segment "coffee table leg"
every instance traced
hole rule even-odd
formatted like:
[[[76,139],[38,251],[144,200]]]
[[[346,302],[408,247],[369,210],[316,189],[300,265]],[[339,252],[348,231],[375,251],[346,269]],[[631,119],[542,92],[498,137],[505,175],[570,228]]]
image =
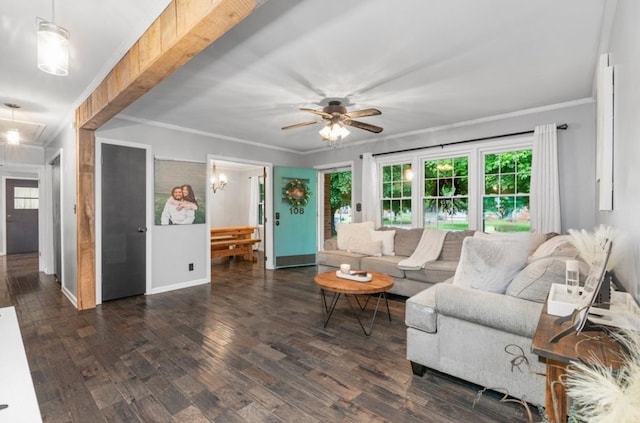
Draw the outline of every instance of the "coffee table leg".
[[[355,309],[349,299],[347,294],[345,294],[345,298],[346,298],[352,311],[363,331],[366,336],[371,336],[373,324],[379,307],[380,300],[384,296],[386,304],[388,313],[389,320],[391,321],[390,311],[388,306],[388,302],[385,294],[386,293],[382,292],[378,294],[378,297],[372,318],[368,329],[365,328],[360,318],[359,313]],[[364,309],[360,304],[358,297],[354,295],[358,304],[363,311]],[[365,307],[368,302],[368,298],[365,303]]]
[[[334,293],[332,298],[331,301],[330,307],[327,307],[327,304],[325,295],[325,291],[321,289],[323,301],[323,309],[327,316],[325,320],[324,325],[323,327],[326,328],[331,317],[335,309],[338,300],[341,294],[339,293]]]

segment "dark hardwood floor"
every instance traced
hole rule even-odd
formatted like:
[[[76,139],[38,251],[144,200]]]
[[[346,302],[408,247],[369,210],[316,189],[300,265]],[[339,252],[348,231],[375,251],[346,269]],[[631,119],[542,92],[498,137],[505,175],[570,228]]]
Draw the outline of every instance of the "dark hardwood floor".
[[[392,321],[379,313],[371,337],[365,337],[342,298],[328,327],[324,329],[320,293],[313,281],[315,266],[263,272],[260,266],[238,260],[217,262],[212,267],[212,284],[147,296],[140,296],[105,303],[94,310],[78,312],[61,293],[60,285],[51,277],[37,272],[36,255],[0,256],[0,307],[15,305],[42,415],[45,422],[358,422],[527,422],[527,416],[523,405],[501,402],[498,393],[486,393],[474,404],[480,388],[432,371],[421,377],[413,376],[405,355],[404,303],[398,299],[390,301]],[[536,421],[541,420],[536,410],[532,409]]]

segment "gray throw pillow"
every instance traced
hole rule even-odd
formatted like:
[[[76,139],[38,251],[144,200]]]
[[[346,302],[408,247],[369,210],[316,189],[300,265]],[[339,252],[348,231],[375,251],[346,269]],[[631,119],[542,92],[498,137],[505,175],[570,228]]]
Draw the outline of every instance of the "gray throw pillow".
[[[548,257],[536,260],[531,263],[515,276],[507,288],[506,293],[508,295],[527,300],[542,303],[545,301],[548,294],[553,283],[560,284],[565,284],[565,272],[566,266],[565,262],[571,258]],[[581,274],[588,272],[588,266],[584,263],[580,263],[580,270]]]

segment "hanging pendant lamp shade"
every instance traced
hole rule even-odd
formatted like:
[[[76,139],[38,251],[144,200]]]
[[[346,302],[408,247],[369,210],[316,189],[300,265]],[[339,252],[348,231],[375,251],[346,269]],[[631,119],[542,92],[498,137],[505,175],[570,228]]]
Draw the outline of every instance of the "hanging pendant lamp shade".
[[[6,135],[6,140],[8,144],[12,145],[16,145],[20,144],[20,132],[16,124],[15,119],[15,113],[14,115],[15,110],[20,108],[22,106],[12,103],[5,103],[5,106],[11,109],[12,121],[14,128],[7,130]]]
[[[68,75],[69,51],[69,32],[65,29],[52,22],[42,20],[39,23],[37,37],[37,58],[38,68],[47,73],[55,75],[64,76]]]
[[[18,129],[11,129],[9,130],[8,130],[6,135],[8,144],[13,145],[18,145],[20,142],[20,133]]]

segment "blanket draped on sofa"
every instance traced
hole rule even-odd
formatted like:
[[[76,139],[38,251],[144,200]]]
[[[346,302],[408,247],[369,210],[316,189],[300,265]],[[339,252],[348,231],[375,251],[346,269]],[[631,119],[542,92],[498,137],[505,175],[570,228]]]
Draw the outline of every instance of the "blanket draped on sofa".
[[[416,249],[410,257],[399,262],[397,266],[399,269],[406,270],[419,270],[423,268],[425,264],[431,261],[437,260],[441,252],[447,231],[442,230],[425,228]]]

